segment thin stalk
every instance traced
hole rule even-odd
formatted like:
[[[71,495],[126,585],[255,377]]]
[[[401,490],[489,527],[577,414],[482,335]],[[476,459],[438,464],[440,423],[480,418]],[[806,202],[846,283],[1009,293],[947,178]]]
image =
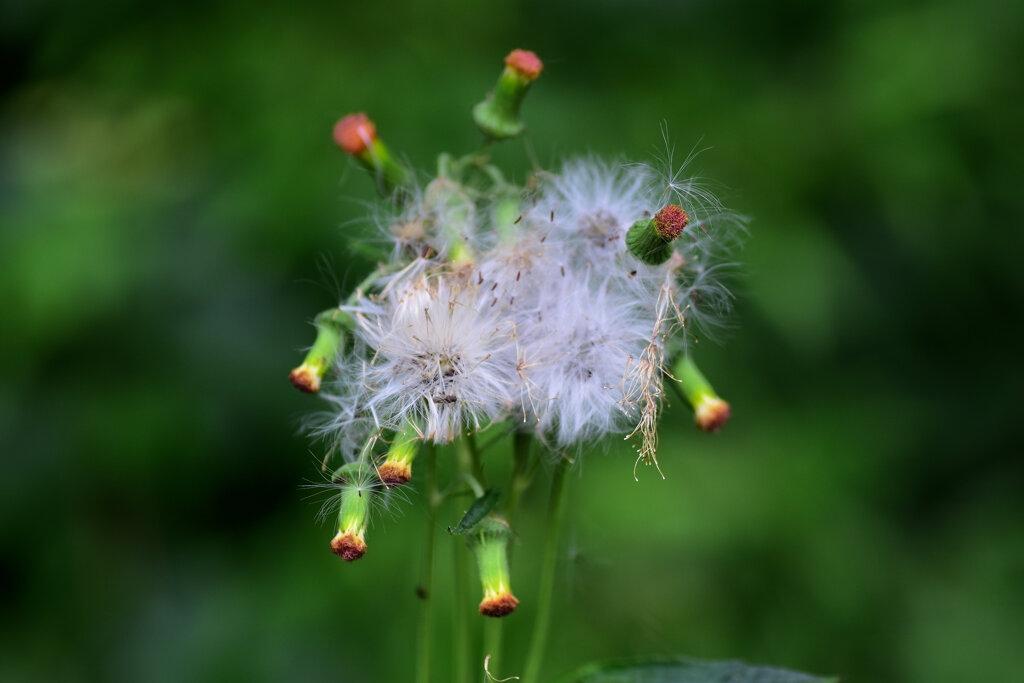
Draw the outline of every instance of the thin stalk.
[[[469,683],[473,657],[472,652],[470,620],[472,616],[472,609],[467,598],[468,587],[471,583],[467,566],[469,552],[460,538],[455,536],[453,546],[454,611],[453,620],[454,674],[456,683]],[[474,469],[472,453],[473,445],[466,436],[455,441],[455,474],[452,481],[465,481],[469,483],[476,497],[483,495],[483,488],[470,471]]]
[[[484,474],[481,457],[481,451],[474,434],[467,434],[465,437],[468,454],[470,468],[473,475],[480,484],[486,486],[486,480]]]
[[[443,498],[438,490],[437,479],[437,459],[436,446],[427,442],[424,446],[424,457],[426,464],[426,487],[427,509],[426,536],[424,545],[423,578],[418,591],[421,600],[416,681],[420,683],[429,683],[431,678],[431,659],[434,597],[433,592],[433,561],[436,531],[436,523],[438,508]]]
[[[529,465],[529,458],[532,438],[529,434],[516,432],[513,437],[513,466],[507,495],[504,506],[504,517],[513,530],[521,496],[528,486],[532,475]],[[491,655],[490,666],[497,670],[502,652],[504,619],[491,619],[485,625],[484,639],[485,647],[485,655]],[[511,563],[514,546],[514,542],[509,544],[508,553],[509,562]]]
[[[506,501],[506,520],[514,528],[520,498],[528,486],[532,477],[532,472],[529,466],[529,460],[532,438],[529,434],[516,432],[513,437],[513,466],[508,495]]]
[[[484,625],[484,653],[485,657],[490,656],[489,664],[489,668],[500,671],[498,662],[500,659],[502,643],[504,618],[488,618]],[[484,683],[490,683],[489,678],[485,672]]]
[[[453,603],[454,613],[453,617],[454,679],[455,683],[469,683],[471,674],[471,663],[470,620],[473,615],[466,589],[471,585],[467,563],[470,554],[461,539],[457,538],[453,544],[453,566],[454,598]]]
[[[555,576],[559,552],[559,545],[565,507],[563,493],[568,460],[560,457],[554,472],[550,493],[544,555],[539,586],[536,618],[522,683],[537,683],[548,637]]]

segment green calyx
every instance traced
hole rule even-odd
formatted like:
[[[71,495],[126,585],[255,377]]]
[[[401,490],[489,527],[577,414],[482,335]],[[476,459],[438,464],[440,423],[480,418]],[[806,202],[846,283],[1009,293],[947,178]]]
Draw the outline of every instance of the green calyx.
[[[359,483],[360,469],[364,466],[353,463],[342,467],[339,471],[343,482],[340,495],[341,501],[338,523],[338,532],[331,542],[331,550],[342,559],[349,562],[360,559],[365,553],[367,549],[365,534],[368,523],[373,493],[369,488]]]
[[[507,550],[512,531],[507,523],[499,518],[491,516],[481,521],[467,536],[467,541],[476,556],[481,583],[486,597],[511,592]]]
[[[526,127],[519,117],[520,107],[532,81],[510,67],[506,67],[500,77],[494,89],[485,100],[475,105],[472,112],[474,121],[480,130],[491,139],[502,140],[518,136]]]
[[[708,398],[718,398],[711,385],[689,355],[683,355],[675,364],[672,369],[673,374],[678,380],[684,395],[689,403],[695,408]]]
[[[410,419],[396,435],[387,453],[385,462],[400,462],[406,464],[411,464],[415,458],[423,439],[417,424]]]
[[[368,522],[372,493],[368,488],[355,485],[343,487],[341,494],[341,508],[339,516],[339,532],[355,533],[360,536],[364,534]]]
[[[637,259],[649,265],[659,265],[667,261],[672,254],[671,240],[667,239],[658,231],[654,219],[644,219],[633,224],[627,232],[625,242],[628,249]]]

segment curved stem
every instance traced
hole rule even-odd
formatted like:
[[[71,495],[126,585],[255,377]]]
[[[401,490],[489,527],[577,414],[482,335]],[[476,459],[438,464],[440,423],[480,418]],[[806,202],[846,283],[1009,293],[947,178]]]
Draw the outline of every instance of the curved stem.
[[[428,442],[424,447],[427,474],[426,481],[427,515],[427,525],[424,552],[423,579],[417,591],[421,599],[416,679],[417,683],[429,683],[431,676],[431,658],[434,597],[433,592],[433,560],[436,531],[436,521],[438,508],[442,498],[438,490],[437,479],[437,462],[436,447]]]
[[[560,458],[554,472],[549,502],[547,528],[543,561],[539,586],[536,619],[523,678],[524,683],[537,683],[548,637],[555,575],[559,553],[559,542],[565,507],[563,495],[566,471],[569,463],[565,458]]]

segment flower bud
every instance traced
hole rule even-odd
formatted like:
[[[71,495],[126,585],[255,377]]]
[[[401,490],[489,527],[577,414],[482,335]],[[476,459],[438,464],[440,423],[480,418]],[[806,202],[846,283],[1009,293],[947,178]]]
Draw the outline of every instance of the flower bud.
[[[340,353],[344,343],[345,331],[352,328],[353,322],[349,314],[339,309],[329,309],[317,315],[315,322],[317,333],[316,339],[300,366],[291,371],[290,378],[293,386],[306,393],[318,393],[323,377],[336,357]]]
[[[423,437],[417,425],[410,419],[396,436],[387,453],[385,460],[378,468],[378,473],[382,482],[388,489],[405,484],[412,478],[411,465],[416,456]]]
[[[410,174],[407,169],[395,160],[386,146],[377,135],[375,124],[363,113],[356,113],[346,116],[337,122],[333,130],[333,138],[340,148],[358,160],[376,179],[383,194],[389,194],[397,188],[407,185],[410,179]]]
[[[476,556],[484,596],[479,606],[479,614],[492,617],[502,617],[514,611],[519,602],[511,592],[507,548],[511,533],[508,523],[501,519],[492,516],[485,519],[469,534],[467,541]]]
[[[717,432],[729,419],[731,415],[730,405],[725,401],[719,398],[710,384],[697,367],[691,358],[684,356],[673,366],[673,374],[679,381],[683,392],[695,412],[695,421],[698,428],[706,432]]]
[[[543,69],[543,62],[531,51],[516,49],[509,53],[505,60],[506,66],[497,83],[493,92],[482,102],[476,105],[473,110],[473,118],[479,129],[491,139],[499,140],[514,137],[520,134],[525,126],[519,119],[519,110],[523,99],[531,83],[538,78]]]
[[[366,552],[365,534],[368,521],[371,501],[372,490],[355,482],[346,481],[343,485],[341,493],[341,507],[339,518],[338,532],[331,542],[331,550],[344,560],[350,562],[360,559]]]
[[[681,235],[689,220],[685,211],[679,205],[668,205],[660,210],[653,218],[637,221],[628,231],[626,237],[626,246],[637,259],[649,265],[659,265],[668,260],[672,253],[670,243]]]

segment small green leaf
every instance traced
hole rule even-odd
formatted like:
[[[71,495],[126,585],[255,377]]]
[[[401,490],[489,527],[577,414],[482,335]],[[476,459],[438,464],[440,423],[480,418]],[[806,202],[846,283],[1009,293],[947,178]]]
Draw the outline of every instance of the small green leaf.
[[[824,678],[770,667],[749,665],[740,661],[704,661],[681,657],[664,657],[660,658],[646,658],[601,664],[591,664],[560,680],[560,683],[837,683],[838,678]]]
[[[448,528],[449,533],[455,535],[460,535],[465,533],[477,525],[480,521],[484,519],[497,503],[500,497],[500,493],[494,489],[489,489],[480,497],[476,499],[460,521],[454,528],[450,526]]]

